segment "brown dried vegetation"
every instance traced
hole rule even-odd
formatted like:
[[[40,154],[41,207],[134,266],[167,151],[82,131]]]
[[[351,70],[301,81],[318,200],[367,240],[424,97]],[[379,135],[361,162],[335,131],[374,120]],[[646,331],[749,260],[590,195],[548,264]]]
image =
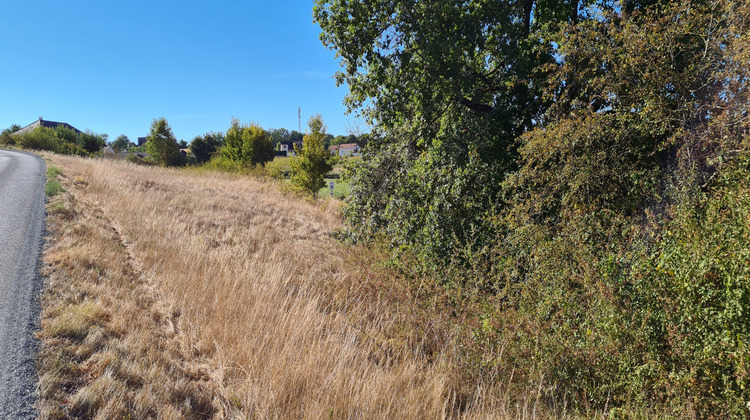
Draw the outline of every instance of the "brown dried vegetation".
[[[530,400],[512,403],[495,398],[503,393],[461,380],[456,337],[435,305],[415,304],[412,288],[377,262],[383,255],[375,250],[344,246],[330,238],[330,233],[341,226],[335,201],[311,202],[280,192],[274,183],[233,175],[135,166],[130,164],[50,155],[49,159],[62,169],[61,181],[67,191],[49,202],[49,235],[44,265],[49,284],[44,297],[42,367],[43,418],[107,418],[131,416],[135,418],[352,418],[528,417],[535,415],[534,391]]]

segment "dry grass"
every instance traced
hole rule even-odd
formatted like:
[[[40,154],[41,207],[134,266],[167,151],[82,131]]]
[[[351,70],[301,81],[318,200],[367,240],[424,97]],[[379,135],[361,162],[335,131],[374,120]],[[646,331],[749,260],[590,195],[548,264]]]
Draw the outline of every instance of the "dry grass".
[[[379,256],[368,250],[343,246],[328,236],[340,226],[335,201],[309,202],[281,193],[274,184],[237,176],[140,167],[122,162],[92,160],[48,155],[63,172],[61,181],[66,191],[50,203],[51,246],[45,254],[51,286],[46,293],[43,330],[46,369],[41,383],[47,418],[79,413],[86,417],[144,417],[349,418],[533,417],[537,414],[536,388],[531,387],[528,400],[511,402],[502,398],[503,390],[459,381],[461,365],[453,336],[437,314],[428,314],[409,297],[409,288],[375,264]]]

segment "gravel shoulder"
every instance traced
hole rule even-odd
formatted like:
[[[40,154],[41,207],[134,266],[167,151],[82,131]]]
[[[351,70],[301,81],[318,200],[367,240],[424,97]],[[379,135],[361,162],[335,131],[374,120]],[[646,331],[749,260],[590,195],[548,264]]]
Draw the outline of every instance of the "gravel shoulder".
[[[26,153],[0,150],[0,418],[12,418],[17,419],[36,418],[36,409],[38,376],[35,364],[37,346],[34,334],[39,325],[39,297],[42,281],[38,274],[38,259],[43,241],[45,162],[37,156]]]

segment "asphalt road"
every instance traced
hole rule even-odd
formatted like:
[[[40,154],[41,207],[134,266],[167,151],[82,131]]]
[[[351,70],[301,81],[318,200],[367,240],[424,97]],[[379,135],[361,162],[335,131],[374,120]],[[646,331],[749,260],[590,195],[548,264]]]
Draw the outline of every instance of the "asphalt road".
[[[38,376],[34,362],[37,346],[33,334],[39,324],[39,298],[42,282],[37,272],[39,254],[41,249],[44,214],[44,202],[45,162],[40,158],[30,154],[0,150],[0,419],[32,419],[37,417],[36,410]]]

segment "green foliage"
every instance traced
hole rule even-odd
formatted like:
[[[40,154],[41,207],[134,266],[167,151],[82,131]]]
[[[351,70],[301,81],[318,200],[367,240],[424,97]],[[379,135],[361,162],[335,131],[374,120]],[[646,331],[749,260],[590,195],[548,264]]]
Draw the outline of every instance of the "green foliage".
[[[55,130],[45,127],[38,127],[32,131],[16,136],[16,144],[25,149],[50,151],[60,153],[64,153],[67,151],[73,151],[78,146],[74,143],[67,143],[62,139],[57,136]]]
[[[209,161],[216,152],[224,143],[224,137],[222,133],[209,132],[202,136],[196,136],[190,144],[191,153],[197,164],[203,164]]]
[[[439,271],[461,248],[467,245],[477,248],[495,237],[489,221],[496,204],[496,197],[503,168],[511,163],[501,158],[493,163],[487,162],[476,149],[460,139],[435,145],[428,150],[418,153],[399,143],[373,137],[361,159],[349,161],[344,177],[350,184],[350,191],[343,211],[347,227],[346,235],[356,241],[365,241],[384,234],[394,249],[401,251],[410,249],[419,256],[423,267]],[[487,139],[473,138],[478,142]],[[465,143],[458,147],[457,142]]]
[[[358,240],[368,240],[384,232],[394,249],[408,249],[421,254],[426,268],[439,269],[467,244],[478,249],[498,235],[486,222],[498,208],[502,179],[514,168],[517,157],[516,139],[538,121],[549,101],[542,93],[546,75],[555,64],[552,43],[540,37],[528,37],[531,16],[522,15],[523,2],[505,1],[490,2],[474,1],[459,3],[444,1],[423,2],[407,8],[391,2],[317,1],[314,17],[323,30],[321,38],[326,45],[337,50],[344,70],[337,75],[337,81],[350,87],[346,102],[350,110],[363,106],[362,114],[374,128],[363,158],[350,172],[351,188],[345,211],[348,237]]]
[[[746,311],[750,306],[750,187],[749,160],[745,156],[743,168],[736,168],[721,175],[710,192],[700,192],[675,208],[675,217],[666,225],[661,238],[632,280],[632,288],[628,298],[633,302],[625,308],[630,310],[630,325],[638,341],[649,345],[630,355],[628,366],[635,380],[655,384],[654,388],[663,396],[678,395],[682,401],[693,401],[694,410],[702,416],[747,417],[750,411],[746,404],[749,398],[750,324]]]
[[[328,180],[324,179],[324,187],[319,190],[316,195],[318,197],[331,197],[330,188],[328,184],[330,182],[334,182],[334,186],[333,197],[339,199],[343,199],[347,196],[349,191],[349,187],[348,183],[340,180]]]
[[[158,164],[152,161],[153,160],[144,159],[139,156],[136,154],[130,154],[126,157],[126,161],[137,165],[148,166],[154,166]]]
[[[16,144],[16,139],[12,134],[23,128],[16,124],[14,124],[9,127],[5,129],[0,132],[0,145],[7,145],[12,146]]]
[[[746,87],[733,85],[733,80],[750,80],[748,70],[735,63],[747,53],[750,40],[731,22],[749,14],[746,5],[739,14],[730,3],[713,9],[678,4],[630,17],[613,14],[604,22],[587,22],[565,30],[560,38],[560,51],[570,58],[550,76],[550,94],[557,98],[543,118],[548,122],[520,137],[520,166],[503,184],[507,208],[494,229],[502,234],[485,259],[496,274],[484,280],[483,287],[508,298],[506,310],[515,312],[518,322],[534,332],[531,339],[500,330],[498,339],[520,354],[535,353],[535,362],[518,361],[527,371],[542,371],[564,397],[592,407],[616,406],[627,412],[654,405],[682,416],[691,413],[700,417],[747,417],[746,365],[748,318],[737,309],[747,304],[747,220],[747,135],[749,124],[742,116],[750,111]],[[696,40],[696,29],[710,27],[712,36]]]
[[[79,133],[77,137],[76,144],[90,154],[98,153],[106,144],[106,139],[104,136],[91,132],[88,131]],[[61,125],[58,129],[62,127]]]
[[[64,191],[63,187],[57,179],[56,179],[58,175],[63,174],[59,167],[51,166],[47,170],[47,181],[45,185],[45,192],[46,196],[51,197]]]
[[[467,376],[480,383],[511,377],[518,388],[543,379],[545,400],[569,402],[582,413],[610,411],[610,415],[742,418],[750,416],[748,379],[750,316],[750,159],[750,37],[747,32],[750,7],[746,2],[533,2],[424,2],[412,3],[341,1],[317,1],[314,13],[326,45],[337,49],[344,70],[336,76],[349,86],[348,107],[359,108],[375,127],[361,159],[350,163],[346,175],[351,187],[344,211],[347,237],[357,241],[387,240],[398,268],[417,277],[424,302],[444,300],[469,334],[461,349]],[[434,279],[434,291],[422,292],[422,284]]]
[[[10,127],[16,131],[6,130],[0,138],[6,140],[0,140],[11,145],[15,144],[23,148],[37,150],[44,150],[64,154],[78,155],[85,156],[96,153],[106,144],[106,135],[101,135],[91,132],[78,132],[63,125],[60,125],[53,129],[46,127],[38,127],[32,131],[17,135],[10,134],[19,130],[18,126]]]
[[[269,138],[273,145],[275,150],[280,142],[285,141],[289,141],[291,133],[287,129],[283,128],[273,129],[269,130]]]
[[[274,159],[273,145],[270,140],[268,133],[256,124],[241,125],[238,119],[233,119],[231,125],[226,134],[224,144],[219,151],[222,158],[249,167],[258,165],[262,165]]]
[[[360,142],[360,138],[353,134],[346,136],[340,135],[333,138],[329,141],[329,145],[337,145],[355,143],[360,144],[360,146],[364,146]]]
[[[275,157],[273,161],[269,162],[264,166],[268,175],[274,178],[282,179],[286,178],[290,176],[292,170],[290,162],[291,158],[287,157]]]
[[[65,192],[62,186],[59,181],[55,180],[49,180],[45,185],[45,194],[49,197],[55,196],[56,195],[61,192]]]
[[[62,174],[62,170],[59,168],[55,166],[50,166],[47,170],[47,175],[48,179],[56,179],[58,175]]]
[[[153,119],[149,135],[147,136],[146,149],[149,154],[150,159],[163,166],[168,166],[171,164],[178,164],[182,157],[177,157],[180,153],[179,148],[171,128],[165,118]]]
[[[308,122],[310,133],[304,137],[302,149],[295,147],[296,156],[289,161],[293,171],[292,182],[296,187],[310,196],[314,196],[319,190],[325,186],[324,174],[332,170],[332,164],[333,158],[324,145],[324,141],[326,128],[320,115],[317,115],[310,118]]]
[[[131,142],[127,136],[122,133],[118,138],[109,145],[117,151],[127,150],[131,147],[136,145]]]
[[[89,131],[83,132],[77,132],[74,130],[63,125],[59,125],[54,130],[55,135],[60,139],[65,146],[63,146],[63,153],[72,154],[81,154],[74,152],[81,148],[86,153],[91,154],[99,152],[106,144],[105,137]]]
[[[248,173],[249,169],[246,165],[239,161],[233,160],[227,157],[220,154],[217,154],[209,161],[205,165],[205,169],[215,170],[224,172],[239,173]]]

